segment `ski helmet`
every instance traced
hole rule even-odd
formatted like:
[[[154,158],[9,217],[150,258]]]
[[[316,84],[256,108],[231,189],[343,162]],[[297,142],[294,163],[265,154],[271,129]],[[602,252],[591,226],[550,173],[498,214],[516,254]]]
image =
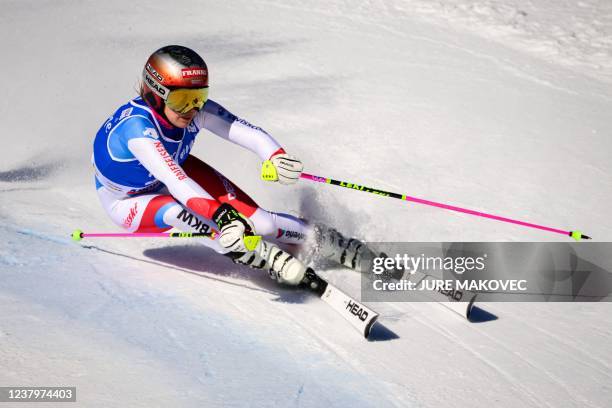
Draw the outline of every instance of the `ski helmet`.
[[[161,48],[153,53],[148,59],[142,72],[143,80],[141,91],[141,95],[146,103],[155,111],[163,116],[164,105],[168,105],[170,109],[183,113],[194,108],[201,109],[208,96],[208,70],[205,62],[196,52],[186,47],[175,45],[170,45]]]

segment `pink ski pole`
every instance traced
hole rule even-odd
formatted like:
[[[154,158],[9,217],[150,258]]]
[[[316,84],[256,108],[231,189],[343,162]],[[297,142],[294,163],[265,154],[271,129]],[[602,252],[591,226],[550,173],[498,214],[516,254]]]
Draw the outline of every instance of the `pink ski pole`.
[[[486,213],[423,199],[408,196],[404,194],[395,193],[351,183],[318,176],[306,173],[302,173],[301,178],[316,182],[329,184],[383,196],[404,200],[448,210],[454,211],[509,223],[560,234],[572,237],[577,241],[584,239],[592,239],[578,230],[572,231],[564,230],[531,223],[509,218]]]
[[[185,232],[175,232],[169,233],[165,232],[149,233],[85,233],[79,229],[72,231],[71,237],[75,241],[80,241],[84,238],[204,238],[215,239],[219,232],[213,231],[209,233]],[[246,248],[250,251],[254,251],[261,240],[261,236],[257,235],[252,235],[243,237]]]
[[[149,233],[85,233],[78,229],[71,234],[72,240],[79,241],[85,238],[157,238],[197,238],[204,237],[214,239],[216,232],[206,233],[184,232],[175,232],[169,233],[165,232]]]

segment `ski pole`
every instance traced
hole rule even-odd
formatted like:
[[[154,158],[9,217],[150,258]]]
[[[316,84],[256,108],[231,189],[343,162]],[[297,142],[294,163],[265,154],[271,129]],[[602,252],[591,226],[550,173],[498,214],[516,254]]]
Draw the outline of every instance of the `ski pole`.
[[[522,221],[468,209],[450,205],[413,197],[402,194],[391,192],[356,184],[318,176],[306,173],[302,173],[300,177],[315,182],[324,183],[379,195],[381,196],[394,198],[426,205],[448,210],[459,212],[490,219],[542,230],[569,236],[578,241],[582,239],[592,239],[579,231],[568,231]]]
[[[80,241],[84,238],[205,238],[214,239],[218,233],[214,231],[209,233],[185,232],[170,232],[140,233],[136,232],[132,233],[86,233],[78,229],[77,229],[72,232],[71,236],[74,241]],[[244,236],[245,247],[250,251],[254,250],[261,239],[261,236],[256,235],[254,236]]]
[[[181,232],[165,233],[167,232],[143,233],[85,233],[79,229],[72,232],[71,236],[73,240],[78,241],[82,240],[84,238],[200,238],[198,237],[214,238],[214,233],[203,233]]]

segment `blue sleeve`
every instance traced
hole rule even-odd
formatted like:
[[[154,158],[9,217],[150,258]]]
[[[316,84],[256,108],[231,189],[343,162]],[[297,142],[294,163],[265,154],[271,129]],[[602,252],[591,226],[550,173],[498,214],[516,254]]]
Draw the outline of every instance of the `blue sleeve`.
[[[110,155],[116,160],[123,161],[128,161],[137,160],[128,148],[128,141],[135,138],[143,138],[158,139],[159,137],[154,125],[149,119],[143,116],[132,116],[125,119],[114,128],[108,138],[108,147]]]

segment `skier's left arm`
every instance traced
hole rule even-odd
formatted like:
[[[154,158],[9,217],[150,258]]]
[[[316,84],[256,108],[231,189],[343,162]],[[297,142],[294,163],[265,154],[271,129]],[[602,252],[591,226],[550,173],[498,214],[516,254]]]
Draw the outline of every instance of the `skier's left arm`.
[[[277,181],[283,184],[293,184],[299,179],[303,169],[303,163],[294,156],[288,155],[278,142],[274,138],[261,128],[253,125],[247,121],[236,116],[212,100],[208,100],[202,109],[194,119],[195,124],[200,128],[204,128],[223,138],[248,149],[258,155],[263,162],[262,177],[270,181]]]

